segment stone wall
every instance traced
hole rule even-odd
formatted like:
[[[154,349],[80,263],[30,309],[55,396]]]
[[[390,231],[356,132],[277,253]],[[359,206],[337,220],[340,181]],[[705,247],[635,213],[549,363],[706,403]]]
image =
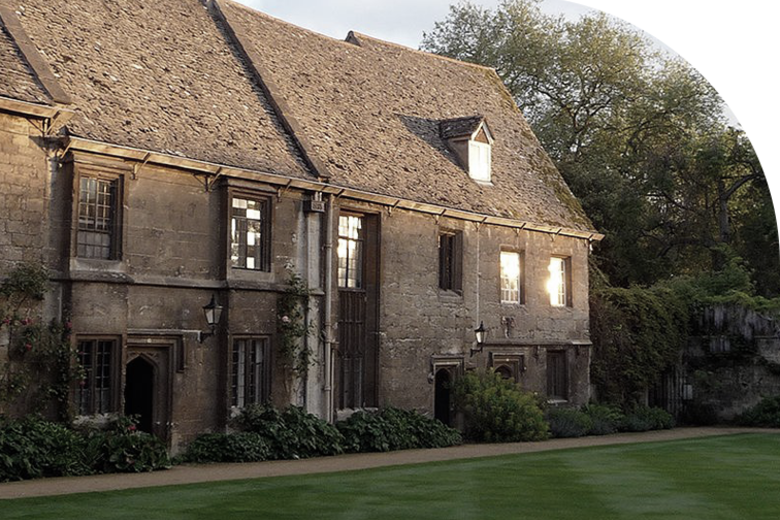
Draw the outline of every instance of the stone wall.
[[[368,205],[343,202],[342,207],[350,210],[376,213],[381,219],[379,350],[380,404],[433,412],[434,390],[428,379],[438,359],[459,360],[464,370],[489,367],[493,356],[522,355],[525,370],[518,378],[525,389],[545,395],[547,388],[546,351],[565,350],[569,374],[567,404],[582,404],[588,400],[590,353],[588,331],[588,246],[585,240],[475,223],[400,210],[388,211]],[[439,289],[439,262],[438,237],[440,230],[463,232],[463,277],[461,294]],[[523,284],[525,293],[523,304],[501,304],[500,299],[499,254],[502,249],[521,252],[524,260]],[[551,307],[546,287],[550,256],[571,257],[572,279],[572,306]],[[470,350],[474,345],[474,330],[481,320],[490,333],[484,351],[471,357]]]
[[[77,155],[72,170],[77,176],[79,169],[102,169],[121,174],[124,191],[122,205],[122,254],[119,260],[93,260],[74,257],[72,246],[64,277],[69,288],[66,307],[73,323],[75,337],[97,335],[121,338],[122,345],[157,344],[163,338],[175,338],[168,344],[171,367],[171,444],[185,443],[199,432],[222,429],[229,414],[231,346],[235,337],[266,336],[275,350],[276,300],[288,278],[288,266],[303,276],[316,291],[319,281],[319,233],[306,234],[312,220],[301,211],[301,194],[289,193],[279,197],[265,185],[243,181],[218,183],[207,191],[203,179],[181,170],[148,166],[134,170],[131,164],[89,155]],[[229,266],[227,233],[230,222],[229,197],[232,192],[268,197],[272,209],[271,272],[235,269]],[[302,387],[284,379],[278,356],[272,356],[276,363],[271,373],[271,399],[278,406],[303,402]],[[225,310],[216,336],[198,342],[198,332],[207,330],[202,308],[214,294]],[[75,223],[71,213],[70,228],[64,232],[75,238]],[[121,367],[126,365],[128,352],[123,349]],[[315,413],[322,403],[313,402],[310,406]],[[60,197],[67,201],[67,192]],[[310,341],[317,342],[316,333]]]
[[[34,121],[0,112],[0,206],[0,275],[4,274],[18,262],[25,261],[42,261],[47,229],[47,219],[48,189],[50,165],[46,148],[41,137],[41,132],[34,125]]]
[[[63,164],[48,156],[32,126],[24,119],[0,115],[0,202],[0,269],[22,260],[45,260],[55,282],[47,307],[50,317],[64,316],[72,321],[74,338],[111,337],[121,346],[116,373],[117,412],[122,410],[127,361],[142,355],[154,361],[164,376],[169,440],[174,449],[203,431],[223,429],[230,412],[230,367],[233,338],[251,336],[268,337],[272,351],[277,351],[276,304],[292,269],[305,279],[313,294],[308,320],[314,331],[307,340],[315,361],[302,381],[289,381],[278,356],[272,354],[271,399],[278,407],[294,402],[323,417],[329,411],[321,317],[325,303],[324,214],[304,212],[304,192],[277,189],[250,179],[220,179],[216,184],[182,169],[152,165],[76,151]],[[564,351],[568,375],[565,405],[583,404],[588,398],[590,352],[588,334],[587,267],[588,243],[581,239],[470,222],[342,199],[337,208],[374,215],[378,239],[378,404],[434,411],[434,387],[428,380],[440,360],[456,364],[459,371],[490,367],[497,356],[522,358],[519,382],[528,390],[546,394],[548,351]],[[80,259],[75,252],[78,174],[101,172],[118,178],[121,188],[119,257],[112,260]],[[271,270],[267,272],[230,268],[228,254],[229,201],[232,194],[250,193],[267,197],[271,208]],[[460,232],[463,238],[462,291],[440,290],[438,236],[442,230]],[[523,303],[500,303],[499,251],[518,251],[523,257]],[[571,306],[552,307],[546,289],[550,256],[569,257],[571,272]],[[199,341],[199,333],[207,330],[201,309],[214,294],[225,310],[215,336]],[[471,356],[475,327],[482,321],[490,331],[483,351]],[[333,273],[333,324],[337,323],[336,277]]]
[[[702,309],[695,325],[695,330],[683,357],[685,385],[689,388],[686,396],[683,391],[682,399],[683,411],[695,419],[728,421],[767,397],[780,395],[780,330],[774,319],[739,305],[716,305]]]

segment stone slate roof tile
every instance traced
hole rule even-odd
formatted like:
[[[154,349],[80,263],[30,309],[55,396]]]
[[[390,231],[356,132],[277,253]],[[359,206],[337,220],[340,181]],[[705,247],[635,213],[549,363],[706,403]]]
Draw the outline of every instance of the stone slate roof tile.
[[[440,129],[441,135],[444,139],[448,139],[458,137],[470,136],[478,129],[480,124],[484,121],[484,117],[480,116],[472,116],[470,117],[466,117],[444,120],[440,122]]]
[[[4,26],[0,22],[0,96],[26,102],[51,105],[52,101],[37,79],[34,73],[27,63],[19,49],[8,33]]]
[[[583,231],[594,229],[542,147],[494,70],[443,58],[351,32],[343,42],[295,26],[227,0],[220,3],[230,24],[262,61],[261,68],[268,71],[321,160],[329,166],[332,184],[474,212]],[[442,120],[473,117],[476,113],[487,119],[494,142],[492,153],[492,186],[472,181],[446,144],[439,129]]]
[[[119,145],[172,154],[220,164],[260,170],[295,177],[311,177],[290,137],[284,131],[246,65],[202,3],[197,0],[114,0],[106,2],[93,0],[17,0],[21,7],[20,23],[43,55],[64,89],[72,98],[76,115],[68,124],[68,131],[73,135]]]

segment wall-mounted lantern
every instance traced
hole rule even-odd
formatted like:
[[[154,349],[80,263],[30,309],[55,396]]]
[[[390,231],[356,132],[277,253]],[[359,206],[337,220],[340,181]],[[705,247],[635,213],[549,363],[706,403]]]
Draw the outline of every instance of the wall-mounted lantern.
[[[214,335],[215,333],[216,327],[220,320],[223,309],[223,307],[217,303],[215,296],[213,293],[210,302],[203,307],[205,318],[210,330],[207,332],[199,332],[199,341],[202,343],[206,338]]]
[[[477,352],[482,352],[487,332],[482,321],[481,320],[479,327],[474,330],[477,347],[470,349],[470,358]]]

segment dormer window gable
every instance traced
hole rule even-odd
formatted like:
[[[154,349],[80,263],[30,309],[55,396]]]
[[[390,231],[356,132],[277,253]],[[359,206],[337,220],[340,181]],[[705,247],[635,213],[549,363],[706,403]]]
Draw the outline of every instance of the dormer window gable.
[[[480,183],[491,183],[491,153],[493,138],[487,122],[483,116],[472,116],[441,121],[440,128],[442,137],[457,157],[461,165],[473,180]]]

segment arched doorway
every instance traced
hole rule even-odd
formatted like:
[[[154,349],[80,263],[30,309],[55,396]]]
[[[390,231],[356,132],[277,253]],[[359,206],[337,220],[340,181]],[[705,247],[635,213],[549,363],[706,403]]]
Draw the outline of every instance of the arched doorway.
[[[442,368],[437,371],[435,375],[434,417],[446,425],[451,426],[451,389],[452,377],[450,371]]]
[[[513,380],[515,379],[511,369],[506,365],[501,365],[495,368],[495,373],[499,375],[506,380]]]
[[[125,400],[125,415],[133,415],[138,416],[138,430],[153,433],[154,402],[155,390],[155,366],[143,356],[138,356],[127,364],[125,390],[124,394]]]

